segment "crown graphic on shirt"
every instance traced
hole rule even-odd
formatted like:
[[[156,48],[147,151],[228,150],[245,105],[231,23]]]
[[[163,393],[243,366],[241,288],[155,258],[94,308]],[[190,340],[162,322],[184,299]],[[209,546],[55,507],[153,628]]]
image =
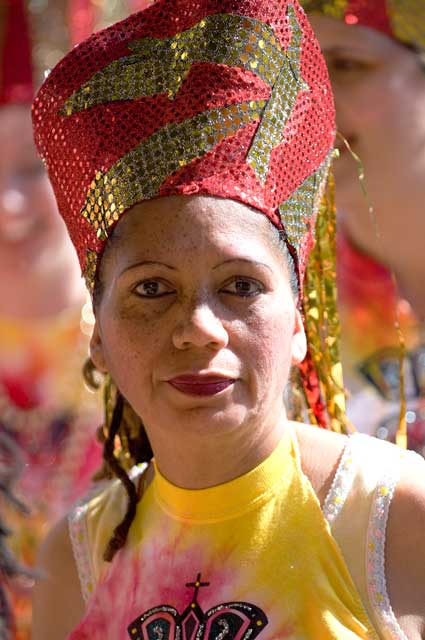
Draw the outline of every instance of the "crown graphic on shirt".
[[[210,582],[201,582],[201,574],[198,574],[194,582],[187,583],[186,587],[194,589],[192,600],[189,606],[180,615],[174,607],[167,605],[162,605],[149,609],[130,624],[127,630],[131,639],[139,640],[252,640],[258,636],[267,625],[268,619],[262,610],[257,606],[244,602],[231,602],[220,604],[204,612],[198,602],[198,595],[200,588],[209,586]]]

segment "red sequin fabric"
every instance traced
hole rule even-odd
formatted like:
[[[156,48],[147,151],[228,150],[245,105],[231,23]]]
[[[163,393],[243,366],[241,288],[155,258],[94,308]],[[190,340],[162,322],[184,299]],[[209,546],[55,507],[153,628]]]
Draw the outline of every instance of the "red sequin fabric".
[[[49,75],[34,101],[33,114],[36,144],[48,170],[60,209],[76,249],[88,284],[92,288],[101,252],[117,221],[136,203],[160,196],[179,194],[205,194],[238,200],[263,212],[277,228],[283,228],[302,280],[308,252],[312,244],[314,224],[335,135],[334,107],[326,66],[306,16],[296,0],[160,0],[152,6],[96,34],[72,50]]]
[[[425,0],[301,0],[301,4],[308,13],[317,13],[343,20],[349,25],[361,25],[373,28],[408,45],[412,45],[418,48],[425,48]]]

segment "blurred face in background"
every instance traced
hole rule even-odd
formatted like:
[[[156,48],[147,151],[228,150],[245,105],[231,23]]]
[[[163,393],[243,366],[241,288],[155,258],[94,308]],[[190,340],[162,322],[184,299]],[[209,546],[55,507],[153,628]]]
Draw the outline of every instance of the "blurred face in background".
[[[373,29],[361,26],[350,26],[338,20],[321,16],[309,16],[326,58],[335,97],[338,130],[348,141],[354,152],[359,155],[364,165],[368,194],[375,211],[382,237],[379,243],[359,184],[356,164],[341,141],[337,140],[342,156],[335,164],[337,203],[349,236],[358,247],[385,264],[392,260],[392,254],[405,251],[396,246],[402,237],[406,239],[406,249],[410,243],[409,232],[413,245],[419,235],[425,236],[425,217],[422,206],[425,186],[425,69],[418,54],[405,46]],[[407,260],[410,256],[402,254],[401,259]]]
[[[26,270],[44,269],[50,265],[55,263],[66,245],[68,251],[68,241],[64,224],[58,214],[52,189],[43,165],[37,154],[33,141],[30,110],[30,106],[20,105],[10,105],[0,108],[0,267],[2,274],[17,275]]]

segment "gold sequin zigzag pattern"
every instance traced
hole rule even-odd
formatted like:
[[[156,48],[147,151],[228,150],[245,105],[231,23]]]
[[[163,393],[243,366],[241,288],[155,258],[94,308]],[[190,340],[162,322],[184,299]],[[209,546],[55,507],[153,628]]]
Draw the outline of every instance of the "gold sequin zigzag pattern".
[[[60,114],[68,116],[96,105],[119,100],[129,100],[164,93],[171,99],[175,97],[194,63],[207,62],[241,67],[251,71],[272,87],[275,82],[286,56],[270,27],[256,20],[229,14],[218,14],[207,17],[190,29],[166,39],[143,38],[128,45],[133,54],[116,60],[92,76],[90,80],[81,86],[65,103]]]
[[[287,15],[291,29],[291,40],[279,74],[272,90],[272,94],[263,113],[263,117],[246,159],[264,183],[267,177],[272,151],[283,141],[285,125],[288,121],[297,101],[300,92],[309,90],[308,84],[302,79],[300,66],[302,33],[293,6],[288,5]]]
[[[307,178],[289,198],[279,207],[279,211],[282,223],[284,227],[288,242],[298,251],[300,243],[310,228],[312,218],[314,213],[318,208],[325,179],[328,173],[330,162],[330,155],[322,164],[316,172]]]
[[[108,236],[108,230],[124,211],[136,203],[156,196],[165,179],[195,159],[204,155],[220,142],[231,135],[235,134],[240,128],[253,121],[258,120],[265,105],[265,100],[240,103],[207,111],[180,123],[170,123],[142,142],[117,162],[106,172],[98,171],[90,186],[82,214],[96,230],[98,239],[105,240]]]

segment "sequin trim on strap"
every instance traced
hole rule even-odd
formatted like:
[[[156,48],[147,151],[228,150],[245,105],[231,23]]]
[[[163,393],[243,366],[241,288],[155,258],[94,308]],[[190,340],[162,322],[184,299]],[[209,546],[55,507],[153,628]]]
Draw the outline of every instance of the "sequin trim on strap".
[[[338,515],[344,505],[353,483],[355,475],[355,466],[353,462],[353,452],[352,448],[355,441],[361,436],[355,434],[350,436],[342,454],[331,488],[325,500],[322,511],[325,518],[330,525]]]
[[[386,640],[408,640],[396,618],[390,602],[387,587],[385,571],[385,541],[389,510],[400,475],[400,463],[406,452],[397,450],[395,455],[391,460],[385,473],[376,487],[371,510],[371,515],[367,535],[367,552],[366,565],[369,600],[379,621]],[[407,455],[411,455],[410,451]]]
[[[81,591],[84,601],[88,602],[94,590],[96,583],[95,574],[92,560],[93,558],[90,548],[90,543],[87,522],[87,515],[90,503],[95,497],[100,495],[103,491],[107,491],[112,488],[111,480],[107,480],[100,483],[95,484],[87,494],[79,501],[71,512],[68,517],[68,521],[71,543],[76,564],[81,587]],[[129,473],[130,478],[134,483],[138,483],[140,478],[149,466],[145,463],[132,468]],[[115,481],[115,485],[121,486],[119,481]]]
[[[94,583],[94,573],[89,550],[89,540],[86,515],[90,501],[102,490],[98,484],[90,490],[89,494],[80,499],[68,517],[68,522],[70,538],[81,587],[81,591],[84,601],[87,603],[93,591]]]

